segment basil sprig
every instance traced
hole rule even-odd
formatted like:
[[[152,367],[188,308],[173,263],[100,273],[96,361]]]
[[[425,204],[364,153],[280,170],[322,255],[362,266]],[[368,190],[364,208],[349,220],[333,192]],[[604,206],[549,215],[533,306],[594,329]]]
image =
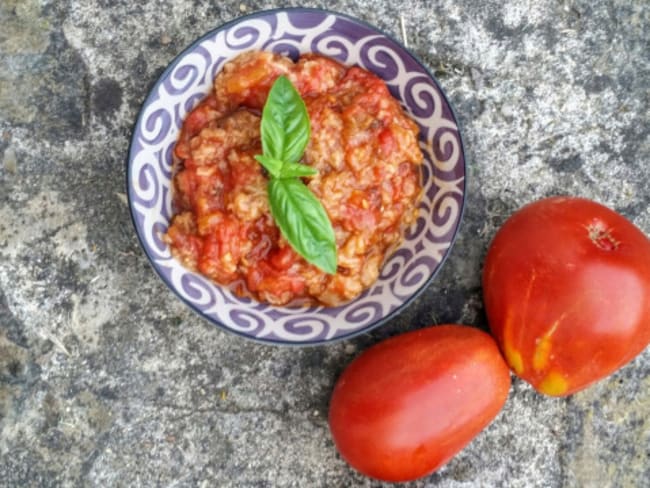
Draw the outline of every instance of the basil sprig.
[[[268,193],[271,213],[283,236],[298,254],[327,273],[335,274],[337,266],[337,257],[334,231],[324,207],[304,183],[299,178],[316,175],[317,171],[312,167],[299,163],[310,136],[310,123],[305,104],[297,91],[286,76],[280,76],[273,84],[263,110],[261,124],[261,135],[263,154],[254,156],[269,173]]]

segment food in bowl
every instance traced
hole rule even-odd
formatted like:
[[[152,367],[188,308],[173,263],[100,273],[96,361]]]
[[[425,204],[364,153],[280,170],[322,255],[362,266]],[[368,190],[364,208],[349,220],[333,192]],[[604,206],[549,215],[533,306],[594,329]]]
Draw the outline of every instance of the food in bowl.
[[[429,70],[403,46],[374,27],[346,15],[317,9],[289,8],[255,12],[219,26],[197,38],[176,57],[153,84],[139,112],[130,142],[126,172],[127,194],[129,208],[138,239],[154,270],[173,295],[208,322],[225,331],[268,344],[283,345],[317,345],[350,338],[373,329],[394,319],[422,293],[437,275],[450,255],[461,224],[466,198],[466,166],[462,137],[451,104]],[[228,61],[242,53],[255,50],[288,54],[295,60],[307,52],[330,57],[347,66],[359,66],[379,76],[419,128],[419,146],[425,159],[419,168],[422,187],[416,221],[405,230],[403,239],[382,265],[378,280],[359,296],[338,306],[274,306],[234,292],[233,286],[223,286],[185,266],[172,254],[170,246],[163,240],[173,216],[174,174],[174,150],[186,115],[211,91],[216,76]]]
[[[332,59],[316,54],[301,55],[296,62],[285,56],[263,51],[251,51],[236,57],[216,76],[213,91],[186,117],[174,151],[173,199],[175,212],[164,239],[169,245],[174,256],[188,268],[199,272],[217,283],[229,286],[238,294],[276,305],[307,301],[333,306],[352,300],[374,283],[386,258],[402,239],[404,229],[415,221],[421,191],[420,168],[424,158],[418,144],[418,126],[407,116],[379,77],[359,67],[347,67]],[[338,265],[335,274],[329,274],[303,259],[285,240],[271,216],[267,191],[268,175],[254,157],[262,153],[260,134],[261,112],[272,84],[281,75],[287,76],[305,101],[312,133],[301,161],[319,172],[304,181],[326,210],[334,229]]]

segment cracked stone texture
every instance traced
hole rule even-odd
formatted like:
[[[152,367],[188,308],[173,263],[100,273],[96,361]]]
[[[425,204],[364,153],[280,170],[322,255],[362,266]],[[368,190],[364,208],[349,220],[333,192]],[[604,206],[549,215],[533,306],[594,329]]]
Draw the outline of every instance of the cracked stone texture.
[[[331,1],[327,7],[359,17],[400,38],[399,18],[402,14],[409,46],[436,75],[460,117],[468,158],[468,201],[460,235],[442,272],[421,297],[394,321],[368,335],[326,347],[291,349],[258,345],[217,330],[181,305],[156,276],[138,246],[125,201],[125,163],[131,128],[149,87],[174,56],[199,35],[246,12],[278,6],[272,2],[232,1],[3,0],[0,4],[0,412],[0,483],[4,486],[277,486],[314,487],[381,486],[351,470],[335,452],[326,423],[328,399],[336,377],[358,352],[385,337],[432,323],[462,322],[486,329],[479,275],[487,245],[499,226],[517,207],[543,196],[565,193],[590,197],[618,210],[647,234],[650,230],[650,158],[648,112],[650,9],[643,1],[451,0],[389,2],[385,0]],[[568,399],[544,398],[516,379],[504,411],[475,441],[435,474],[406,486],[465,487],[627,487],[650,486],[650,349],[613,376]],[[295,6],[323,6],[319,2],[291,2]]]

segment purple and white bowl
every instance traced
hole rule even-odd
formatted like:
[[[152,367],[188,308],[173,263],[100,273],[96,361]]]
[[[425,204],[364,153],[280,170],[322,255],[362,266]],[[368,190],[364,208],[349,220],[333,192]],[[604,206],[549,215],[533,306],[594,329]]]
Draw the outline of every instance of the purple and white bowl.
[[[259,12],[236,19],[204,35],[181,53],[162,74],[143,104],[132,136],[127,169],[127,188],[130,210],[139,239],[155,270],[175,294],[201,316],[225,330],[265,343],[304,345],[321,344],[354,336],[378,326],[396,316],[429,284],[449,253],[461,220],[465,198],[465,159],[458,125],[447,99],[430,73],[411,53],[392,38],[363,22],[341,14],[315,9],[292,8]],[[346,65],[358,65],[380,76],[420,129],[420,146],[426,158],[422,170],[423,194],[417,221],[407,233],[401,246],[386,262],[377,282],[354,301],[337,307],[277,307],[242,298],[198,274],[185,269],[172,255],[161,237],[166,231],[172,215],[171,177],[173,148],[185,117],[211,89],[214,78],[228,60],[247,50],[268,50],[295,57],[302,53],[313,52],[334,58]]]

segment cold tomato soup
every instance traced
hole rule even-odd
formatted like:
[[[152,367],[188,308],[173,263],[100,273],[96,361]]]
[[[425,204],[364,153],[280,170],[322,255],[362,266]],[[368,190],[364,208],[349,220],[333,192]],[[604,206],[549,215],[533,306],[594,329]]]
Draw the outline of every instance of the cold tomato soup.
[[[418,128],[388,91],[384,82],[375,75],[358,67],[346,67],[334,60],[314,54],[303,55],[295,62],[287,57],[266,52],[248,52],[227,63],[215,79],[213,91],[185,118],[175,150],[173,189],[174,216],[164,238],[174,255],[186,267],[202,274],[217,283],[231,287],[236,293],[277,305],[306,301],[334,306],[353,299],[377,280],[383,262],[401,240],[405,229],[415,221],[421,188],[420,169],[423,159],[418,143]],[[299,256],[282,236],[271,215],[267,193],[268,175],[253,156],[262,153],[260,134],[261,112],[271,86],[280,74],[287,76],[305,101],[311,125],[311,136],[301,162],[315,168],[319,174],[303,180],[325,208],[335,231],[338,265],[335,275],[326,273]]]

